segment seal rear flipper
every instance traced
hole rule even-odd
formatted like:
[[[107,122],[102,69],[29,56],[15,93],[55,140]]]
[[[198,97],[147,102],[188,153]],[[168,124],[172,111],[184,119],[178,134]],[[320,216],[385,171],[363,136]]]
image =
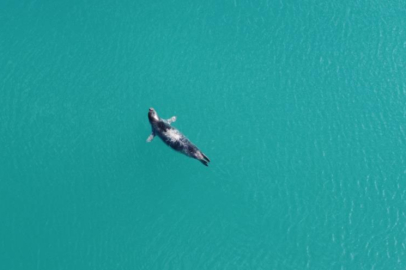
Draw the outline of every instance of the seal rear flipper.
[[[204,160],[199,160],[200,162],[206,166],[208,166],[208,162],[207,161],[203,159]]]
[[[205,161],[206,160],[208,162],[210,162],[210,159],[203,153],[201,153]]]
[[[197,155],[197,158],[200,162],[206,166],[208,166],[209,161],[210,162],[209,158],[200,151],[199,151]]]

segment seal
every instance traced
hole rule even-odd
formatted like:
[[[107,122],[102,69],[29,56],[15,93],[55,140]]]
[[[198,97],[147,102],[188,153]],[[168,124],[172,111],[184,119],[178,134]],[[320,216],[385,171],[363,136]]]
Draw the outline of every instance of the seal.
[[[156,135],[163,140],[162,141],[173,149],[192,158],[199,160],[203,165],[208,166],[210,159],[204,154],[186,137],[177,129],[170,125],[177,120],[176,119],[175,115],[169,119],[165,120],[160,118],[157,113],[153,108],[150,108],[148,114],[148,118],[152,128],[152,132],[148,138],[147,137],[147,142],[151,142]]]

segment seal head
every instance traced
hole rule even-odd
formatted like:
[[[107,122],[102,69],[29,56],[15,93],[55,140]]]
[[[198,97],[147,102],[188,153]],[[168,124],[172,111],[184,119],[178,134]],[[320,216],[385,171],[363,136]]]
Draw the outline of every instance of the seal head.
[[[159,119],[158,115],[154,109],[155,108],[149,108],[148,116],[149,120],[151,123],[156,122],[160,121],[159,120]]]

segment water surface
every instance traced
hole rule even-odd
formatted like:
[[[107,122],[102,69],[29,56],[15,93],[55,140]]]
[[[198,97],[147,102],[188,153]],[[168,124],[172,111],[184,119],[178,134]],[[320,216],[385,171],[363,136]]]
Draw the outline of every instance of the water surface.
[[[327,2],[323,1],[234,1],[193,3],[189,1],[13,1],[0,2],[0,179],[0,258],[2,269],[285,269],[406,269],[405,154],[406,55],[405,6],[402,2],[385,3],[362,1]],[[212,160],[210,168],[173,151],[157,139],[148,144],[144,141],[151,132],[146,113],[153,106],[162,117],[178,116],[175,125]]]

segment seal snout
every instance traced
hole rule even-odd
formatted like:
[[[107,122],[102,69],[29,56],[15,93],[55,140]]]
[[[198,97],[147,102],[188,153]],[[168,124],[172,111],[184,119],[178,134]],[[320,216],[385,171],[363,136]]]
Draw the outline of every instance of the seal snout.
[[[158,121],[159,119],[159,118],[155,110],[153,109],[155,108],[150,107],[152,108],[149,108],[148,116],[150,120],[151,122],[151,120]]]

